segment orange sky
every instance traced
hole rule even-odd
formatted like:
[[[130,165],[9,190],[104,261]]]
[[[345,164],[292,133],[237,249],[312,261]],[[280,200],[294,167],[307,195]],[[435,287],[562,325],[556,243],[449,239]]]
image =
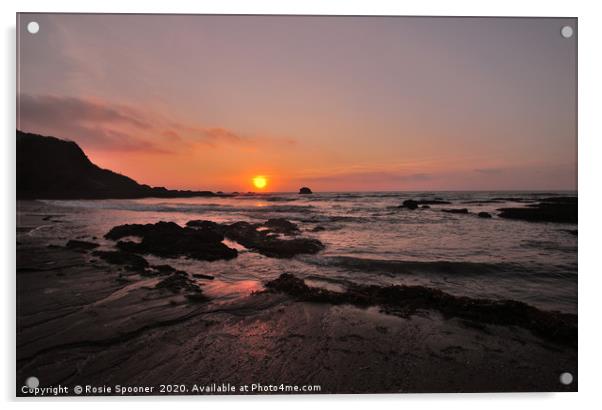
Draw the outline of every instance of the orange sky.
[[[296,191],[302,185],[320,191],[393,190],[427,190],[576,189],[575,38],[566,40],[558,33],[564,24],[577,25],[573,19],[510,19],[218,16],[54,15],[20,14],[18,126],[21,130],[76,140],[95,163],[150,185],[173,188],[250,191],[253,176],[266,175],[269,191]],[[27,21],[39,21],[41,30],[35,36],[24,31]]]

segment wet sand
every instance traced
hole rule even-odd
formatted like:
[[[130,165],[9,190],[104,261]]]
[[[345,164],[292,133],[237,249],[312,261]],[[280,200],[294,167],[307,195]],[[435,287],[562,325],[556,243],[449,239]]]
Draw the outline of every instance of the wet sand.
[[[560,385],[559,375],[565,371],[577,375],[577,349],[543,340],[523,328],[477,324],[457,319],[446,319],[436,312],[423,310],[408,318],[381,313],[378,309],[299,302],[284,294],[251,289],[245,297],[229,301],[196,303],[166,289],[153,288],[159,279],[122,271],[87,252],[49,246],[26,233],[61,217],[37,214],[22,207],[18,217],[17,250],[17,395],[26,377],[37,376],[41,386],[107,385],[158,386],[162,384],[204,385],[213,383],[319,385],[321,393],[471,392],[534,391],[577,391],[577,379],[569,386]]]

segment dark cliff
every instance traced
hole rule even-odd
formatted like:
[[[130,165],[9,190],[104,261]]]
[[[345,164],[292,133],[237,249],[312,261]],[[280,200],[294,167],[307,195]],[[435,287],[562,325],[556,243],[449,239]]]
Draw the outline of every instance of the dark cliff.
[[[191,191],[171,190],[161,187],[152,187],[138,183],[129,177],[104,169],[100,168],[91,162],[80,147],[74,142],[52,137],[22,132],[17,130],[16,155],[16,182],[17,198],[22,199],[97,199],[120,198],[209,196],[215,195],[209,191]]]

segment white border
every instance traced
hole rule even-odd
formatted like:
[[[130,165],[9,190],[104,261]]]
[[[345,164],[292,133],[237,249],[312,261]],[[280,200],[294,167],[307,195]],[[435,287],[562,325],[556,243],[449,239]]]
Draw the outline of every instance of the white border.
[[[150,3],[124,0],[82,1],[69,0],[35,1],[1,1],[3,63],[1,67],[4,94],[0,113],[5,132],[2,138],[2,181],[0,261],[4,263],[1,308],[4,320],[0,338],[3,369],[0,373],[1,399],[14,403],[15,261],[15,185],[14,179],[15,85],[15,15],[16,11],[45,12],[136,12],[159,13],[292,14],[415,15],[510,16],[579,17],[579,63],[579,256],[579,393],[553,394],[461,394],[395,395],[259,397],[168,397],[109,399],[111,407],[127,408],[135,401],[144,401],[144,407],[166,408],[168,401],[176,401],[178,405],[227,408],[269,408],[305,409],[309,406],[338,406],[355,409],[376,405],[384,407],[417,406],[434,409],[475,408],[507,409],[516,406],[544,406],[548,409],[566,409],[570,407],[594,407],[602,402],[597,394],[600,382],[601,314],[602,271],[600,259],[601,211],[601,144],[600,108],[602,65],[601,53],[602,25],[599,2],[567,0],[563,1],[485,1],[451,0],[406,2],[372,0],[322,1],[312,0],[280,1],[276,0],[168,1]],[[82,400],[51,399],[43,402],[20,401],[25,407],[40,405],[46,408],[82,407]],[[87,399],[86,406],[102,408],[109,404],[101,399]]]

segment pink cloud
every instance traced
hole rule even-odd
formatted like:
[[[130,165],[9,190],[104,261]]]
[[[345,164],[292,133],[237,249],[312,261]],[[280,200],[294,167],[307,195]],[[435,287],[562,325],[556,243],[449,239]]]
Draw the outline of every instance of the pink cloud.
[[[176,152],[181,149],[191,149],[198,145],[211,148],[223,145],[233,145],[245,147],[252,147],[258,144],[272,144],[289,145],[295,142],[289,139],[280,139],[261,136],[246,136],[224,127],[214,127],[172,121],[159,114],[138,110],[129,106],[110,103],[92,99],[46,95],[38,95],[20,94],[18,100],[18,129],[74,140],[87,148],[108,151],[141,151],[166,154]]]

